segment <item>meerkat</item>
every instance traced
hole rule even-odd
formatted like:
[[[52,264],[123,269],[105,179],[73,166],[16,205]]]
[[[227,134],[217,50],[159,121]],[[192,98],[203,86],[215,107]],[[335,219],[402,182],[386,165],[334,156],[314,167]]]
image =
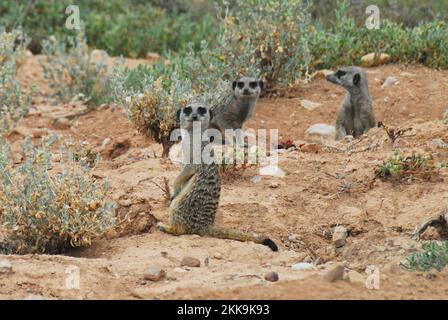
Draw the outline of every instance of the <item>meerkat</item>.
[[[371,96],[369,92],[367,75],[363,69],[359,67],[345,67],[340,69],[335,73],[331,74],[326,77],[327,81],[344,87],[348,92],[344,99],[339,111],[336,122],[336,140],[342,139],[347,135],[351,135],[356,138],[367,132],[371,128],[376,126],[372,100]]]
[[[223,138],[221,143],[226,144],[225,133],[225,129],[231,129],[236,130],[236,142],[240,145],[244,145],[242,129],[245,123],[252,117],[255,112],[258,99],[264,86],[264,81],[250,77],[243,77],[232,83],[232,93],[225,97],[216,105],[212,107],[214,113],[214,117],[210,122],[210,128],[219,130]]]
[[[177,112],[182,132],[182,144],[187,143],[190,150],[189,155],[185,157],[182,170],[175,180],[169,211],[169,225],[158,223],[158,229],[166,233],[175,235],[190,234],[242,241],[252,241],[256,243],[266,245],[274,251],[278,250],[277,245],[270,239],[264,236],[257,236],[236,230],[224,229],[214,226],[215,217],[219,202],[221,187],[221,180],[217,161],[204,161],[201,155],[210,151],[210,159],[214,160],[213,148],[204,149],[211,146],[207,135],[208,125],[213,116],[213,112],[203,105],[198,103],[193,103]],[[200,136],[202,141],[195,145],[195,134]],[[198,154],[200,163],[191,162]],[[195,131],[199,122],[199,132]]]

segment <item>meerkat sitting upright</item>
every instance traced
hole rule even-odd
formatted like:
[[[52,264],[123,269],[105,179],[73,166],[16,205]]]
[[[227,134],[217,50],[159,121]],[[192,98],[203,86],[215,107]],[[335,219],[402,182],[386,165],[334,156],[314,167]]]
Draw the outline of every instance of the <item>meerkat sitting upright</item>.
[[[203,236],[209,236],[224,239],[231,239],[241,241],[251,241],[268,246],[274,251],[278,250],[276,244],[270,239],[266,237],[253,235],[236,230],[223,229],[214,226],[215,217],[219,202],[221,187],[221,180],[218,165],[214,158],[213,149],[210,145],[206,131],[213,113],[205,105],[194,103],[180,110],[178,116],[182,133],[182,145],[188,147],[188,153],[184,160],[182,171],[175,180],[169,211],[170,224],[166,225],[159,223],[158,228],[162,231],[173,235],[190,234],[197,234]],[[204,155],[209,151],[208,161],[204,161]]]
[[[350,134],[356,138],[360,136],[376,125],[371,96],[369,92],[367,75],[362,68],[353,66],[339,69],[336,73],[328,75],[326,78],[328,81],[341,86],[345,88],[348,92],[340,108],[336,122],[336,140],[339,140]]]
[[[255,111],[257,102],[261,92],[264,86],[264,82],[255,78],[247,77],[243,77],[232,83],[232,94],[226,96],[216,105],[212,109],[214,116],[210,123],[210,128],[216,129],[220,131],[223,138],[223,142],[225,145],[225,129],[231,129],[236,130],[236,142],[240,145],[244,145],[242,129],[246,121],[252,117]]]

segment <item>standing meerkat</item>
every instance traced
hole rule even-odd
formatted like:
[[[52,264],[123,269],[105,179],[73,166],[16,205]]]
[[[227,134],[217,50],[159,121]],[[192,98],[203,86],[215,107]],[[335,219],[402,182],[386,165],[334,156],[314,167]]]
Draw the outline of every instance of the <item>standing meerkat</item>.
[[[242,129],[246,121],[252,117],[255,111],[257,102],[264,85],[263,81],[255,78],[247,77],[243,77],[232,83],[232,94],[225,97],[216,105],[212,109],[214,116],[210,123],[210,128],[216,129],[220,131],[223,138],[223,142],[225,145],[225,129],[231,129],[236,130],[236,142],[240,145],[244,145]]]
[[[242,241],[252,241],[256,243],[266,245],[274,251],[278,250],[277,245],[270,239],[264,236],[257,236],[236,230],[224,229],[214,226],[215,217],[219,202],[221,187],[221,180],[218,167],[206,131],[213,114],[206,106],[198,103],[193,103],[177,112],[182,132],[182,145],[188,147],[189,151],[187,156],[184,151],[184,162],[182,170],[175,180],[169,211],[170,225],[158,224],[159,230],[173,235],[190,234]],[[204,156],[208,151],[211,161],[205,161]]]
[[[326,77],[328,81],[341,86],[345,88],[348,92],[344,99],[339,111],[336,122],[336,140],[342,139],[347,135],[351,135],[356,138],[360,136],[376,125],[371,96],[369,92],[367,75],[361,67],[352,67],[340,68],[337,72]]]

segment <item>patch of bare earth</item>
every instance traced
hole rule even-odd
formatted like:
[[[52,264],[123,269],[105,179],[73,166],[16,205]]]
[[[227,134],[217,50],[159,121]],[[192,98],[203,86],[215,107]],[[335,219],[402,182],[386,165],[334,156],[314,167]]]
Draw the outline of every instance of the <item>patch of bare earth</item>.
[[[111,197],[119,204],[117,213],[122,220],[120,226],[105,239],[99,239],[89,248],[71,251],[65,256],[34,255],[28,256],[0,256],[11,262],[14,272],[0,275],[0,299],[21,299],[31,293],[49,298],[96,299],[210,298],[231,299],[448,299],[448,271],[425,273],[408,271],[398,265],[420,246],[419,242],[411,239],[411,234],[421,222],[437,214],[448,202],[447,169],[441,169],[439,177],[433,181],[418,181],[395,185],[375,179],[374,169],[392,154],[393,148],[399,148],[406,154],[416,152],[433,156],[436,163],[448,159],[448,149],[439,148],[430,142],[434,139],[448,140],[448,129],[440,119],[447,106],[448,72],[431,70],[420,66],[389,65],[367,70],[378,120],[392,126],[411,128],[394,146],[382,129],[375,129],[357,145],[367,150],[350,153],[323,147],[316,153],[286,151],[279,154],[279,166],[287,173],[284,178],[264,177],[257,183],[251,179],[259,173],[257,167],[244,170],[240,178],[227,181],[223,186],[217,224],[271,236],[281,246],[278,254],[261,245],[190,235],[175,237],[157,232],[153,226],[157,220],[168,221],[167,206],[161,186],[165,178],[172,182],[179,170],[179,165],[160,160],[161,147],[136,132],[121,109],[109,106],[72,120],[64,127],[54,126],[54,114],[78,108],[70,105],[51,106],[41,101],[33,105],[30,115],[19,124],[32,132],[59,133],[63,138],[86,141],[93,151],[101,153],[104,160],[94,174],[111,182]],[[333,123],[344,92],[321,78],[290,90],[287,97],[261,99],[255,116],[247,127],[280,129],[281,140],[304,140],[306,127],[316,123]],[[329,262],[343,262],[347,270],[354,270],[364,275],[367,266],[374,265],[380,269],[380,289],[375,291],[343,280],[328,282],[322,275],[331,267]],[[80,267],[80,290],[66,290],[67,266]],[[346,246],[336,249],[332,241],[333,228],[340,224],[348,230]],[[166,270],[166,278],[156,282],[143,279],[148,265],[155,265]],[[297,263],[317,260],[320,264],[313,270],[294,271],[291,266]],[[200,268],[181,268],[181,259],[186,256],[197,258],[201,263]],[[302,98],[323,104],[310,112],[299,105]],[[381,85],[388,76],[395,76],[400,81],[398,85],[382,89]],[[264,274],[270,271],[278,272],[280,280],[274,284],[264,280]],[[426,231],[425,239],[441,240],[442,236],[434,230]],[[17,151],[23,139],[19,132],[10,137]],[[32,60],[21,76],[34,75],[36,64]],[[341,143],[337,147],[342,150],[347,144]],[[273,181],[279,185],[272,189]]]

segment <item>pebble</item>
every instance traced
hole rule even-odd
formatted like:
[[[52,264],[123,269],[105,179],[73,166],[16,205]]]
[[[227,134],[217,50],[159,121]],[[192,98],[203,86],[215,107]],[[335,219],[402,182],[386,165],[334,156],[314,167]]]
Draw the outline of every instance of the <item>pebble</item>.
[[[201,263],[200,260],[192,257],[184,257],[181,262],[181,266],[194,267],[200,267]]]
[[[321,123],[320,123],[310,126],[304,133],[308,136],[313,136],[322,137],[326,139],[330,139],[335,137],[336,131],[335,126]]]
[[[315,153],[315,154],[319,153],[322,149],[322,147],[318,144],[312,143],[308,143],[310,144],[306,144],[301,147],[300,150],[305,153]]]
[[[41,295],[31,294],[30,294],[23,299],[24,300],[47,300],[46,298]]]
[[[270,188],[274,189],[279,187],[281,185],[277,182],[271,182],[269,186]]]
[[[325,271],[323,275],[324,279],[328,281],[329,282],[333,282],[337,280],[341,280],[343,279],[344,269],[344,265],[341,263],[337,263],[333,265],[326,271]]]
[[[217,253],[214,253],[213,257],[216,259],[220,260],[223,259],[222,253],[221,255],[218,251]]]
[[[399,84],[399,80],[395,77],[391,76],[387,78],[384,82],[381,87],[382,88],[390,86]]]
[[[346,228],[342,226],[336,226],[333,233],[333,242],[336,248],[338,248],[342,247],[346,244],[347,232]]]
[[[185,270],[187,269],[176,267],[178,268],[174,268],[173,271],[179,273],[184,273],[189,271],[187,270]]]
[[[264,278],[266,281],[275,282],[279,280],[279,276],[277,272],[274,272],[273,271],[266,273],[264,276]]]
[[[0,261],[0,274],[6,274],[11,273],[13,272],[12,265],[8,260],[4,260]]]
[[[68,129],[71,127],[70,121],[66,118],[58,118],[54,121],[53,126],[56,130],[57,129],[61,130]]]
[[[285,172],[277,166],[271,165],[269,166],[267,166],[260,168],[259,173],[261,175],[266,175],[278,177],[283,177],[285,176]]]
[[[356,285],[365,285],[365,280],[364,276],[357,272],[353,270],[350,270],[345,276],[344,278],[349,282]]]
[[[296,271],[305,270],[310,270],[314,269],[315,266],[313,264],[309,263],[301,262],[302,263],[297,263],[293,265],[292,266],[292,270]]]
[[[166,276],[166,271],[156,266],[151,266],[149,267],[148,267],[144,276],[144,279],[147,280],[154,281],[158,281]]]
[[[321,103],[317,103],[309,100],[304,99],[302,100],[301,101],[301,106],[307,110],[312,111],[323,105]]]

